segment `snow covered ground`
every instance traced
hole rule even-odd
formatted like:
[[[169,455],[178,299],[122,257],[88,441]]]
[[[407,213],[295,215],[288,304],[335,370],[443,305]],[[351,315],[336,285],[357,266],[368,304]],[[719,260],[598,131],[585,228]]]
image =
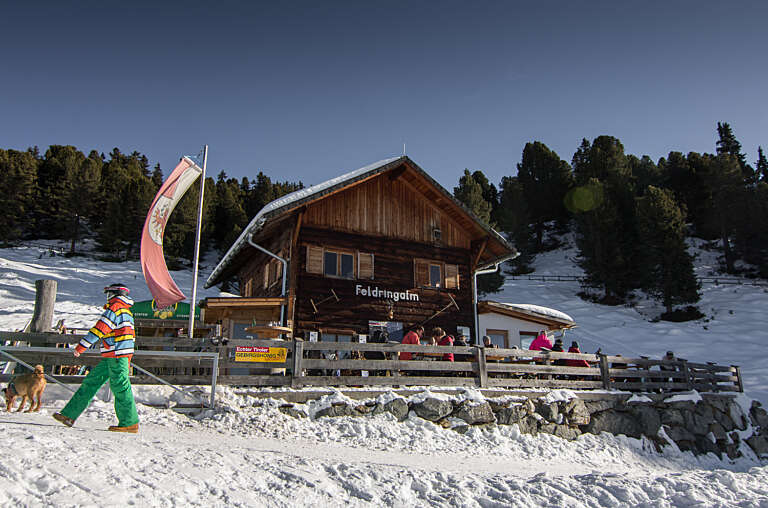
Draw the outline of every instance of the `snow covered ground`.
[[[71,430],[54,421],[49,415],[63,406],[70,393],[49,383],[41,414],[0,414],[0,444],[6,452],[0,464],[0,505],[5,506],[175,506],[292,506],[296,505],[409,506],[768,506],[768,467],[751,458],[723,462],[712,455],[699,457],[669,449],[659,454],[643,441],[607,435],[584,435],[572,443],[552,436],[522,436],[515,426],[474,428],[463,435],[413,416],[399,424],[388,414],[364,418],[295,419],[278,412],[278,402],[237,395],[233,389],[221,389],[217,409],[192,418],[169,411],[140,405],[141,431],[138,435],[115,435],[104,430],[115,421],[111,404],[97,400]],[[495,300],[553,307],[573,317],[580,327],[566,337],[580,340],[583,350],[661,356],[668,348],[691,360],[741,365],[748,396],[768,403],[768,375],[761,369],[765,356],[768,293],[762,288],[743,286],[704,286],[700,308],[708,320],[680,324],[649,321],[660,311],[643,299],[634,307],[605,307],[575,298],[576,284],[510,280]],[[64,318],[69,327],[89,327],[100,312],[102,286],[115,281],[129,284],[137,301],[149,297],[138,263],[102,263],[85,258],[39,257],[39,249],[1,249],[0,254],[0,330],[21,329],[31,317],[35,278],[56,278],[59,282],[55,319]],[[561,250],[543,254],[536,261],[537,274],[579,274],[572,261],[573,250]],[[139,402],[177,398],[158,387],[134,387]],[[714,269],[714,256],[703,250],[697,263],[702,276]],[[191,285],[191,274],[178,271],[172,275],[185,291]],[[202,296],[218,295],[209,289]]]

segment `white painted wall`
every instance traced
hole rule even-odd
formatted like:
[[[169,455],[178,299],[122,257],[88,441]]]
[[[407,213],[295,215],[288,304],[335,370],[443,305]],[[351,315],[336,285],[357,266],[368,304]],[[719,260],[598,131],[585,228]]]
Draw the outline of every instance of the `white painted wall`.
[[[545,325],[499,314],[491,313],[479,314],[479,324],[482,335],[487,335],[487,329],[503,330],[507,330],[510,347],[514,345],[520,348],[521,344],[519,331],[523,331],[536,333],[541,330],[547,328]]]

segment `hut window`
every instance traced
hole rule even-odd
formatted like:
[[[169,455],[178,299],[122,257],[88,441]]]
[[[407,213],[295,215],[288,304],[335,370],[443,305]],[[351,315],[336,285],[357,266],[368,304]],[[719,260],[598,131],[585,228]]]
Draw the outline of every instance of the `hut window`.
[[[344,278],[354,278],[354,256],[350,254],[346,254],[342,253],[340,256],[340,276]]]
[[[508,334],[507,330],[493,329],[486,329],[486,333],[491,339],[491,343],[496,346],[500,348],[509,348]]]
[[[445,289],[459,289],[459,284],[458,265],[445,264]]]
[[[415,282],[417,287],[430,287],[435,288],[458,289],[459,285],[458,265],[445,264],[438,261],[416,259],[414,262],[414,274]]]
[[[326,250],[323,257],[324,263],[324,275],[329,277],[354,278],[354,254],[342,252],[337,252]]]
[[[442,274],[441,265],[437,264],[429,264],[429,286],[434,287],[443,287],[442,280]]]
[[[324,276],[338,276],[338,253],[326,251],[324,254]]]
[[[268,276],[268,287],[273,286],[281,280],[282,270],[282,265],[279,261],[275,260],[270,260],[267,268]]]

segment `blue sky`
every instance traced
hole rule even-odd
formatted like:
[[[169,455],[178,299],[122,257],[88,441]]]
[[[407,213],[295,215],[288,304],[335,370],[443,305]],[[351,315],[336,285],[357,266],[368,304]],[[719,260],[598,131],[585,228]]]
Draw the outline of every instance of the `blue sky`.
[[[768,150],[768,64],[768,2],[511,2],[184,2],[29,2],[5,5],[0,23],[0,113],[0,148],[23,149],[31,145],[72,144],[83,150],[142,152],[168,172],[182,154],[194,154],[209,143],[209,175],[224,170],[231,176],[252,178],[260,169],[274,179],[317,183],[341,173],[402,152],[405,141],[407,154],[449,189],[455,185],[464,168],[484,171],[493,183],[515,172],[525,142],[541,140],[568,162],[582,139],[607,134],[620,138],[627,152],[659,159],[671,150],[714,152],[717,121],[729,121],[752,164],[759,144]]]

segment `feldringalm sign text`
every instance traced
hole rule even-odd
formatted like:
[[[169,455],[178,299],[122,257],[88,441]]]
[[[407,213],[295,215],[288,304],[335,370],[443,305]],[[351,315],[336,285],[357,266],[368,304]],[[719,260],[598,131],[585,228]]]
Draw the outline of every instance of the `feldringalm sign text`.
[[[355,287],[355,294],[361,296],[367,297],[392,300],[396,302],[401,301],[412,301],[419,302],[419,295],[408,291],[403,291],[399,292],[397,291],[383,290],[378,287],[364,286],[357,284]]]

